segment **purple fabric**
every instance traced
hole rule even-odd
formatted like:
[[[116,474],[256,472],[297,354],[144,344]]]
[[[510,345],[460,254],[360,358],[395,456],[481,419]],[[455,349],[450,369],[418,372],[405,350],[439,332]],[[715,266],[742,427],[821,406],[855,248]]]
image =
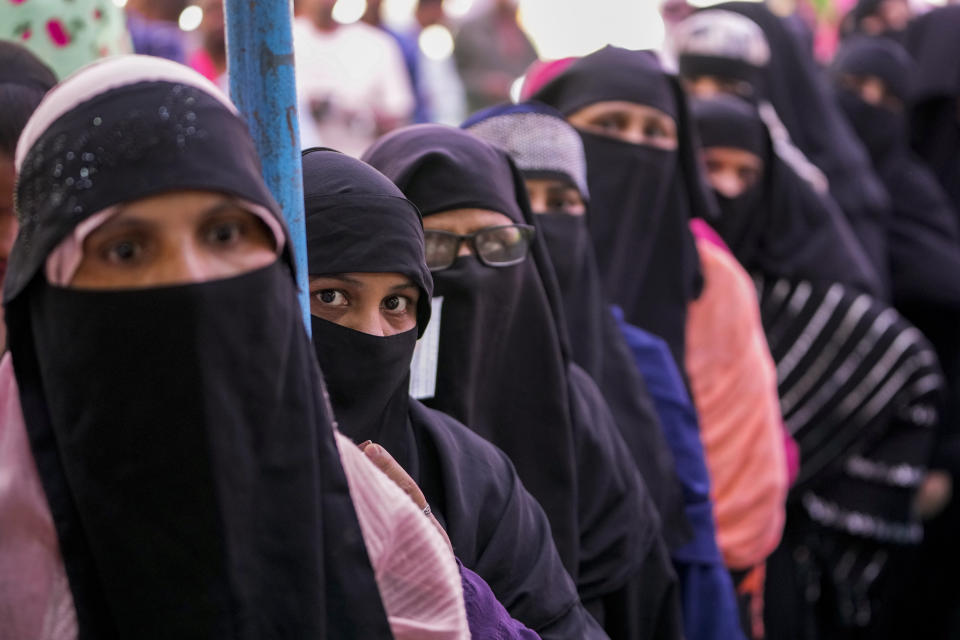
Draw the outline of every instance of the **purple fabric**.
[[[471,636],[474,640],[541,640],[539,635],[511,617],[487,584],[481,577],[465,567],[458,559],[468,623]]]
[[[175,23],[147,19],[133,11],[127,10],[127,26],[136,53],[169,59],[182,64],[186,64],[186,57],[183,33]]]

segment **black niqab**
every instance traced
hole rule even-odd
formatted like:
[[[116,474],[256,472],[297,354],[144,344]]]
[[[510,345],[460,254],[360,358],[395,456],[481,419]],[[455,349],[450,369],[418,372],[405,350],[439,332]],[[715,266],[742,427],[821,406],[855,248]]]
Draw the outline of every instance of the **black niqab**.
[[[505,454],[455,420],[408,397],[409,373],[416,330],[387,337],[371,336],[313,316],[313,339],[341,431],[357,441],[372,440],[385,447],[422,489],[435,515],[444,524],[460,561],[483,577],[512,615],[546,638],[591,637],[598,631],[578,602],[576,587],[564,569],[550,534],[549,521],[532,496],[525,490]],[[303,157],[310,273],[317,276],[352,272],[397,273],[408,276],[422,292],[418,328],[422,334],[429,319],[432,279],[426,267],[420,214],[393,183],[363,162],[332,151],[310,150]]]
[[[607,47],[575,62],[535,94],[534,98],[556,108],[567,116],[593,103],[616,100],[651,106],[669,114],[676,121],[679,138],[677,150],[666,150],[626,142],[581,130],[587,161],[591,206],[588,222],[607,299],[623,308],[627,320],[664,338],[681,367],[684,359],[686,305],[699,294],[701,284],[697,249],[687,225],[691,217],[712,217],[714,205],[704,188],[695,155],[696,147],[692,134],[684,96],[676,78],[665,74],[654,53]]]
[[[932,171],[910,150],[907,132],[908,113],[866,103],[854,92],[840,87],[837,97],[847,116],[870,150],[873,162],[891,197],[895,213],[891,226],[890,255],[894,305],[929,338],[936,350],[951,390],[936,464],[956,467],[960,446],[954,425],[960,410],[960,341],[956,329],[960,324],[960,283],[954,274],[960,273],[960,218]],[[913,79],[918,77],[915,66],[904,50],[894,42],[879,38],[856,38],[844,43],[831,67],[834,73],[879,77],[902,100],[907,100]]]
[[[934,302],[960,311],[960,284],[952,274],[960,272],[960,219],[930,170],[909,149],[907,113],[867,103],[856,93],[842,87],[838,90],[838,100],[847,117],[870,151],[875,168],[890,193],[895,213],[891,227],[891,267],[895,303]],[[846,41],[839,51],[831,68],[833,75],[873,76],[880,78],[897,97],[906,102],[910,94],[912,80],[916,75],[916,67],[901,46],[885,38],[858,37]]]
[[[711,222],[746,269],[777,277],[801,278],[817,282],[842,282],[861,290],[870,290],[872,269],[843,215],[826,200],[822,199],[777,156],[757,110],[747,102],[731,96],[719,96],[711,99],[693,101],[691,110],[704,147],[733,147],[758,155],[764,162],[763,180],[737,198],[719,197],[722,214]],[[758,150],[757,143],[762,139],[764,148]]]
[[[440,334],[440,353],[436,396],[427,403],[459,419],[509,454],[526,486],[537,497],[550,517],[557,545],[576,578],[581,598],[590,609],[611,615],[603,621],[608,630],[645,608],[666,609],[670,604],[651,599],[628,603],[628,611],[614,613],[599,602],[630,587],[657,543],[658,518],[599,391],[584,371],[567,363],[565,333],[558,295],[546,251],[537,239],[526,262],[506,268],[488,268],[472,256],[460,256],[451,268],[434,273],[435,295],[444,297]],[[472,207],[501,212],[517,222],[534,224],[522,179],[505,154],[466,132],[440,126],[415,126],[389,134],[365,153],[365,159],[390,177],[425,214]],[[644,619],[649,624],[660,611]]]
[[[878,294],[885,293],[886,233],[890,215],[890,205],[882,185],[872,170],[868,157],[856,136],[833,103],[829,90],[809,51],[785,18],[778,17],[764,3],[742,2],[728,2],[710,8],[740,13],[753,21],[764,31],[771,50],[771,57],[764,74],[763,95],[773,106],[797,147],[828,177],[831,194],[852,225],[881,279],[871,291]]]
[[[672,549],[689,539],[690,528],[683,511],[683,498],[672,455],[665,440],[660,422],[647,388],[604,298],[585,216],[575,216],[560,212],[536,212],[535,219],[538,231],[547,246],[561,296],[571,347],[571,358],[597,382],[615,417],[620,431],[642,474],[662,520],[664,539]],[[543,105],[528,103],[519,105],[501,106],[476,114],[463,126],[470,132],[510,153],[526,179],[549,176],[572,185],[586,184],[582,145],[574,129],[564,121],[560,113]],[[569,139],[577,144],[564,145],[564,138],[556,134],[556,127],[562,127],[570,133]],[[550,150],[543,140],[554,144]],[[545,166],[557,167],[548,173]],[[575,174],[579,166],[583,174]]]
[[[76,610],[79,638],[299,638],[304,637],[389,638],[390,632],[340,463],[319,370],[311,354],[296,298],[289,251],[274,265],[232,278],[194,284],[125,290],[74,290],[47,284],[41,268],[50,252],[80,222],[105,207],[152,194],[188,188],[219,191],[259,204],[277,215],[277,208],[260,176],[256,152],[240,118],[180,66],[136,57],[99,62],[128,72],[149,64],[143,79],[106,90],[64,111],[30,146],[21,167],[17,196],[21,226],[5,288],[6,317],[28,437],[53,518]],[[60,87],[79,87],[90,78],[82,71]],[[194,124],[190,136],[177,129],[186,119]]]
[[[568,412],[565,372],[557,346],[559,339],[543,290],[531,261],[501,269],[486,268],[474,256],[459,257],[451,268],[435,274],[435,295],[444,297],[441,321],[440,356],[435,397],[425,404],[453,416],[505,451],[516,466],[525,485],[543,506],[550,519],[558,549],[572,575],[576,575],[578,540],[576,506],[568,498],[576,493],[576,462]],[[425,215],[473,206],[502,212],[516,222],[524,222],[516,200],[512,173],[502,154],[488,145],[452,145],[452,135],[470,136],[444,127],[424,125],[405,129],[386,135],[365,154],[364,159],[391,179]],[[550,425],[549,434],[529,431],[541,425]],[[526,335],[514,336],[513,327],[526,327]],[[551,354],[545,363],[532,354]],[[517,366],[526,362],[536,373]]]
[[[906,48],[916,62],[916,74],[914,82],[910,123],[913,148],[933,169],[942,186],[948,193],[956,210],[960,213],[960,38],[956,37],[960,29],[960,7],[948,6],[935,9],[917,18],[908,26]]]

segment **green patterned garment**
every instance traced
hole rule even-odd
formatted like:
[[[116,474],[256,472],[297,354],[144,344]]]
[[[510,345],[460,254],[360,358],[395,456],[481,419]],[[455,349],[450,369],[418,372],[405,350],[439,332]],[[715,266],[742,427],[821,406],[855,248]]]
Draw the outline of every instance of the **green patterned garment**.
[[[44,62],[62,79],[80,67],[98,58],[132,51],[123,10],[115,5],[113,0],[0,0],[0,40],[14,41],[27,47]]]

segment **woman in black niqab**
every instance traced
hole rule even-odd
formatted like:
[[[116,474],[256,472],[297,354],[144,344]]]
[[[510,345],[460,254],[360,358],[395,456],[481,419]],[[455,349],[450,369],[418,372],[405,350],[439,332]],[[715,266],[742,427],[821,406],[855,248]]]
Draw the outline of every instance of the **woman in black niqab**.
[[[673,151],[619,140],[580,128],[586,154],[591,207],[588,223],[607,300],[623,308],[626,320],[665,339],[681,368],[684,361],[684,334],[687,303],[700,293],[700,270],[695,244],[687,225],[691,217],[712,216],[713,205],[702,184],[695,156],[695,145],[687,125],[686,102],[677,80],[665,73],[654,53],[607,47],[577,61],[535,93],[533,99],[550,105],[568,117],[597,102],[621,101],[655,108],[673,118],[680,136]]]
[[[365,163],[331,150],[307,150],[303,158],[308,258],[311,277],[350,274],[387,273],[403,275],[421,291],[416,310],[416,329],[388,336],[371,335],[312,315],[313,343],[323,371],[340,430],[357,442],[371,440],[387,449],[423,491],[432,511],[447,531],[460,562],[483,577],[510,613],[545,638],[595,638],[603,634],[580,604],[578,594],[557,553],[545,513],[523,486],[507,455],[446,414],[429,408],[410,396],[410,365],[417,337],[422,335],[430,319],[433,281],[425,262],[423,234],[419,212],[392,182]]]
[[[846,221],[776,154],[768,130],[756,108],[744,100],[731,96],[718,96],[708,100],[692,100],[692,110],[704,147],[729,147],[751,152],[763,162],[762,179],[736,198],[715,192],[721,214],[709,222],[719,233],[742,265],[749,271],[782,278],[798,278],[820,283],[842,282],[859,290],[870,289],[871,270],[863,260],[859,244]]]
[[[916,62],[916,74],[913,80],[910,117],[911,141],[914,149],[933,169],[941,184],[952,200],[955,210],[960,212],[960,38],[956,37],[960,29],[960,6],[947,6],[935,9],[913,20],[907,29],[906,48]]]
[[[603,399],[586,372],[569,363],[560,300],[544,246],[535,238],[527,260],[506,268],[487,267],[471,255],[459,256],[450,268],[434,272],[434,298],[442,297],[439,357],[436,392],[425,404],[450,414],[509,454],[526,486],[545,508],[563,561],[575,579],[582,601],[612,637],[680,637],[676,584],[659,531],[659,519]],[[392,179],[428,219],[430,215],[470,208],[498,212],[516,223],[534,224],[523,181],[507,155],[468,133],[442,126],[415,126],[390,133],[369,149],[363,158]]]
[[[831,194],[857,233],[876,269],[882,270],[886,248],[884,244],[890,213],[888,199],[881,183],[874,173],[865,150],[833,102],[828,88],[809,51],[800,40],[784,18],[777,16],[764,3],[730,2],[712,6],[710,10],[740,13],[753,21],[763,30],[771,50],[771,57],[764,70],[760,96],[770,101],[796,145],[827,177]],[[886,273],[879,271],[882,287],[869,290],[875,295],[886,295]]]
[[[672,455],[665,440],[652,398],[614,319],[604,299],[593,250],[584,216],[551,210],[534,212],[538,228],[550,253],[550,259],[556,274],[570,340],[572,359],[598,382],[643,476],[661,516],[665,541],[672,550],[691,538],[690,527],[683,513],[683,498]],[[547,179],[558,180],[576,189],[588,200],[585,162],[580,137],[558,112],[544,105],[530,103],[495,107],[476,114],[461,126],[472,133],[509,153],[526,179]]]
[[[831,73],[837,86],[838,102],[868,149],[875,167],[890,193],[895,213],[891,226],[890,256],[894,305],[934,343],[950,385],[954,406],[960,394],[960,342],[956,329],[960,324],[960,282],[955,276],[960,270],[960,216],[930,170],[909,148],[907,106],[913,82],[919,77],[915,65],[899,44],[884,38],[857,37],[844,42],[831,67]],[[853,84],[866,79],[880,80],[884,87],[884,99],[877,104],[866,102]],[[960,452],[955,445],[951,452],[955,458]],[[957,422],[948,418],[947,425]]]
[[[805,71],[802,62],[809,56],[802,48],[787,24],[775,19],[771,25],[762,29],[756,18],[733,11],[730,5],[723,5],[695,13],[677,26],[674,41],[681,75],[692,96],[707,98],[718,92],[744,98],[754,104],[768,128],[777,156],[812,188],[806,190],[793,187],[785,203],[793,209],[801,205],[794,201],[799,197],[803,206],[823,215],[835,217],[834,226],[851,227],[843,233],[854,236],[846,242],[845,257],[856,262],[856,269],[848,270],[844,280],[873,295],[888,297],[887,229],[889,213],[884,192],[879,192],[883,207],[872,207],[867,215],[852,217],[845,204],[834,191],[844,184],[831,175],[829,167],[819,166],[825,161],[796,137],[793,103],[776,100],[777,94],[794,88],[779,74],[791,64]],[[770,43],[767,28],[780,30],[787,43]],[[821,110],[809,110],[829,124],[834,104],[827,102],[832,111],[820,116]],[[799,98],[819,105],[815,91],[813,98],[804,92]],[[838,124],[848,131],[847,123],[840,116]],[[872,175],[862,185],[877,183]],[[813,81],[820,82],[819,76],[809,74]],[[859,142],[853,135],[850,139],[855,146]],[[782,108],[789,110],[786,115],[779,114]],[[798,83],[808,76],[798,75]]]
[[[11,350],[30,449],[52,516],[72,596],[79,638],[391,638],[335,442],[329,409],[297,304],[289,249],[268,266],[233,277],[190,284],[108,290],[68,288],[48,282],[47,257],[93,215],[115,205],[171,191],[194,190],[221,193],[263,211],[284,235],[278,208],[261,178],[257,154],[241,117],[217,89],[183,66],[152,58],[128,56],[93,64],[52,91],[28,124],[19,144],[17,202],[21,225],[4,290]]]
[[[908,107],[912,83],[923,78],[903,48],[888,39],[859,37],[844,42],[831,67],[840,105],[871,152],[872,159],[892,198],[895,213],[891,228],[891,262],[894,304],[934,345],[944,371],[948,390],[942,423],[931,467],[956,478],[960,473],[960,438],[957,433],[960,410],[960,284],[955,274],[960,273],[960,218],[933,171],[909,148]],[[955,499],[926,529],[911,599],[911,610],[917,612],[922,626],[911,626],[911,632],[923,637],[935,637],[945,625],[946,612],[954,610],[960,594],[954,584],[959,557],[955,545],[960,507]],[[869,82],[873,91],[865,91]]]
[[[764,179],[737,196],[721,199],[720,232],[757,282],[764,330],[777,367],[779,400],[787,427],[800,446],[801,470],[790,495],[783,543],[768,561],[766,628],[772,638],[837,637],[831,634],[862,632],[872,637],[887,637],[897,609],[900,569],[923,530],[911,506],[930,457],[942,380],[933,351],[921,334],[884,303],[824,277],[811,278],[813,264],[829,260],[838,248],[832,230],[820,220],[803,217],[804,210],[766,208],[767,191],[777,188],[778,165],[759,115],[750,105],[730,96],[694,102],[693,111],[704,149],[736,149],[762,158]],[[791,247],[798,258],[792,276],[777,267],[792,255]],[[832,571],[842,561],[849,569],[843,573]]]

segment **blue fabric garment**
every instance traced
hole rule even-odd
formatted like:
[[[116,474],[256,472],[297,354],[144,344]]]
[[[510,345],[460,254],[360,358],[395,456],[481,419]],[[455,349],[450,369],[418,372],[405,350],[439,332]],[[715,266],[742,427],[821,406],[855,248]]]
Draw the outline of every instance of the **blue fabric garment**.
[[[429,105],[423,90],[421,76],[419,54],[419,37],[421,29],[417,27],[405,32],[401,32],[385,27],[380,27],[387,33],[393,37],[399,46],[409,77],[412,91],[414,95],[415,103],[413,115],[413,122],[417,124],[428,123],[432,121]]]
[[[644,377],[660,418],[665,437],[675,459],[677,475],[683,488],[686,516],[694,532],[693,539],[670,554],[681,584],[685,633],[688,640],[740,639],[745,637],[740,627],[734,587],[717,545],[710,495],[710,481],[699,431],[698,418],[680,371],[665,341],[626,322],[619,307],[613,306],[612,311],[631,350],[638,368]]]

